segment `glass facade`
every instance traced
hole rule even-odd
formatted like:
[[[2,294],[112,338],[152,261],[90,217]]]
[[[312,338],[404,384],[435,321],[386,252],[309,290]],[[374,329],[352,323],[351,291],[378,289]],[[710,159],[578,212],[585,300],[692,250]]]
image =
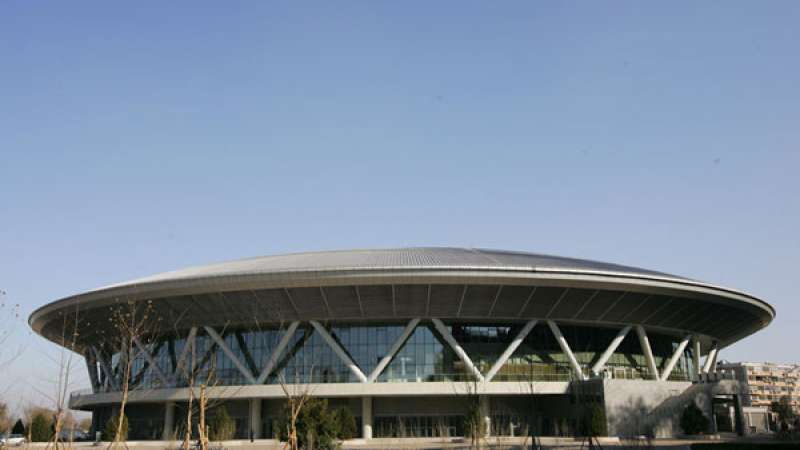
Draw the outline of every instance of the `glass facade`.
[[[195,385],[203,383],[210,385],[243,385],[249,383],[232,359],[201,328],[194,339],[195,345],[184,352],[186,337],[165,337],[146,345],[160,371],[167,379],[165,384],[141,352],[134,360],[131,377],[134,388],[180,387],[188,385],[193,376]],[[449,346],[430,321],[421,321],[376,380],[383,382],[467,381],[471,376],[466,365]],[[339,383],[358,382],[357,378],[316,330],[308,324],[300,324],[264,383]],[[493,381],[570,381],[575,374],[550,329],[543,323],[538,323],[494,377]],[[401,335],[406,322],[356,324],[336,323],[325,326],[328,331],[366,376],[371,373]],[[486,374],[523,327],[524,323],[500,324],[451,321],[444,324],[481,373]],[[231,353],[257,378],[263,369],[283,335],[283,329],[242,330],[232,328],[219,332]],[[586,375],[617,333],[618,329],[559,324],[561,331]],[[605,366],[614,378],[649,379],[648,369],[636,332],[630,331]],[[658,369],[661,372],[681,340],[677,337],[663,334],[647,333]],[[692,349],[688,347],[670,375],[669,380],[689,380],[692,369]],[[113,354],[110,359],[118,368],[119,354]],[[104,371],[97,371],[102,382]]]

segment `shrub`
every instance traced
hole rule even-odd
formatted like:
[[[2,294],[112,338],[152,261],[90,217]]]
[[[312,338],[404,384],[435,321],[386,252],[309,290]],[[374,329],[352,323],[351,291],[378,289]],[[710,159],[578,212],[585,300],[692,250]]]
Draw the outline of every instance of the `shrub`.
[[[335,422],[327,404],[326,400],[312,397],[306,401],[298,416],[296,424],[298,443],[299,447],[310,448],[330,449],[335,447],[338,437]],[[287,433],[289,425],[290,408],[287,401],[283,416],[278,422],[278,437],[284,440],[288,439]]]
[[[477,397],[469,402],[464,419],[465,436],[470,438],[476,444],[480,439],[484,437],[484,427],[482,421],[479,399]]]
[[[684,433],[688,435],[693,435],[705,433],[708,429],[709,425],[709,421],[696,404],[692,401],[685,408],[681,416],[680,425]]]
[[[26,429],[22,420],[18,419],[14,425],[11,432],[13,434],[26,435]]]
[[[795,417],[794,411],[792,406],[790,396],[784,395],[780,397],[779,401],[773,401],[770,406],[771,411],[778,415],[778,421],[780,425],[780,431],[783,433],[788,433],[789,427],[789,423],[791,423]]]
[[[215,412],[209,424],[209,439],[213,441],[221,441],[233,439],[236,429],[236,424],[233,418],[229,414],[225,406],[220,406]]]
[[[118,415],[114,414],[107,422],[102,433],[102,439],[109,442],[114,441],[117,430],[117,425]],[[125,441],[127,440],[128,432],[128,419],[126,415],[123,415],[123,422],[122,424],[120,440]]]
[[[333,415],[335,426],[336,437],[341,440],[352,439],[356,437],[357,430],[356,421],[350,410],[347,408],[341,407],[334,410]]]
[[[37,413],[32,418],[29,428],[30,434],[30,438],[32,442],[46,442],[50,440],[53,435],[53,432],[51,426],[51,422],[43,413]]]
[[[582,428],[582,433],[586,436],[592,437],[601,436],[607,436],[607,428],[605,410],[599,403],[594,403],[587,406],[584,413]]]

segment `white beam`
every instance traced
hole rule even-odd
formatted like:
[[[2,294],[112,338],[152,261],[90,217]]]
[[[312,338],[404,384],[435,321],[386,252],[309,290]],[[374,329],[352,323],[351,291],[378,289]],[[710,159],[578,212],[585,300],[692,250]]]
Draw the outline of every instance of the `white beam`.
[[[717,362],[719,354],[719,349],[716,349],[716,350],[713,355],[712,361],[711,362],[710,373],[716,373],[717,369]]]
[[[99,364],[106,377],[106,383],[116,390],[119,390],[119,386],[118,381],[114,375],[109,363],[105,359],[100,351],[95,347],[91,347]]]
[[[639,338],[640,345],[644,353],[650,374],[653,379],[657,380],[659,379],[659,375],[653,355],[649,340],[644,329],[641,325],[637,325],[636,328],[637,334]]]
[[[484,378],[478,369],[474,365],[469,357],[463,349],[454,338],[450,332],[442,322],[440,319],[432,318],[432,321],[435,327],[451,348],[462,361],[477,380],[483,382]]]
[[[285,331],[278,344],[272,352],[269,359],[256,380],[256,384],[263,384],[269,375],[276,366],[281,355],[295,333],[299,323],[298,321],[293,321]]]
[[[173,373],[173,378],[177,378],[186,363],[189,353],[189,349],[194,346],[195,337],[197,333],[198,329],[197,327],[192,327],[189,332],[180,355],[177,360],[175,369]],[[190,371],[195,368],[191,366]],[[194,364],[194,361],[191,361],[192,365]]]
[[[93,351],[90,348],[84,351],[84,356],[89,374],[91,386],[95,391],[99,390],[100,386],[99,379],[97,371],[97,361]]]
[[[492,380],[497,373],[512,355],[536,324],[538,320],[532,320],[527,322],[514,339],[496,361],[485,376],[485,380],[488,382]]]
[[[339,357],[342,361],[361,382],[366,384],[367,378],[356,364],[352,360],[349,356],[323,326],[316,321],[310,321],[311,324],[322,337],[330,347]]]
[[[660,377],[660,381],[666,381],[677,363],[683,355],[683,353],[690,340],[690,335],[688,335],[683,338],[665,367]]]
[[[219,346],[250,384],[255,384],[256,381],[249,369],[239,360],[237,356],[230,348],[224,340],[214,329],[209,326],[205,326],[204,328],[209,336]]]
[[[578,380],[585,380],[586,378],[581,367],[556,323],[552,320],[548,320],[547,323],[562,350],[567,356]]]
[[[168,387],[169,383],[167,378],[161,369],[156,362],[149,350],[143,345],[141,341],[138,337],[134,337],[134,342],[138,349],[143,353],[151,368],[156,374],[163,384],[164,387]]]
[[[631,328],[631,326],[624,326],[618,333],[601,356],[591,368],[591,372],[596,375],[601,373],[610,358],[622,342]]]
[[[718,351],[716,342],[714,343],[705,360],[702,371],[706,374],[710,372],[713,363],[715,362],[717,353]]]
[[[395,341],[387,353],[371,373],[367,380],[369,383],[373,383],[382,372],[402,346],[416,327],[420,320],[419,318],[413,318],[407,325],[399,337]]]

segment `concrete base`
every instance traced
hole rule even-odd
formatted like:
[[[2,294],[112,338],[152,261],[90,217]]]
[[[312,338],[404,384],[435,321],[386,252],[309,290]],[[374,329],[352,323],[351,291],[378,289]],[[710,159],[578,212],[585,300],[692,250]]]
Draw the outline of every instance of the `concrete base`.
[[[698,383],[667,381],[639,380],[597,380],[602,383],[609,436],[650,436],[658,438],[678,437],[684,435],[679,425],[680,417],[685,407],[692,401],[700,408],[713,424],[712,399],[715,395],[729,394],[738,394],[740,390],[739,384],[733,380],[724,380],[713,383]]]

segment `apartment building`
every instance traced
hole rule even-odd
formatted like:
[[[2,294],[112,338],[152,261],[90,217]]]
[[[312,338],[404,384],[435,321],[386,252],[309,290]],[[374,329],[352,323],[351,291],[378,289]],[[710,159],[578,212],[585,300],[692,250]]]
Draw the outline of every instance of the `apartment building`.
[[[769,407],[773,401],[777,401],[784,396],[789,396],[792,405],[796,412],[800,413],[800,365],[792,364],[783,364],[752,362],[723,362],[718,363],[718,370],[733,373],[735,378],[743,385],[742,401],[744,406],[760,407],[759,406]]]

